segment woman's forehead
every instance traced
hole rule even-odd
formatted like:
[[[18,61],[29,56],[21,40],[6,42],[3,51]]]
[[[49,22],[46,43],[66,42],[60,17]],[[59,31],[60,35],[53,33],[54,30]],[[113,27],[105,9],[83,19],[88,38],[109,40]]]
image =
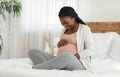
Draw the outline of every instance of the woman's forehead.
[[[60,18],[61,21],[66,21],[71,19],[71,17],[69,16],[64,17]]]
[[[62,16],[64,17],[60,17],[60,19],[71,18],[71,16]]]

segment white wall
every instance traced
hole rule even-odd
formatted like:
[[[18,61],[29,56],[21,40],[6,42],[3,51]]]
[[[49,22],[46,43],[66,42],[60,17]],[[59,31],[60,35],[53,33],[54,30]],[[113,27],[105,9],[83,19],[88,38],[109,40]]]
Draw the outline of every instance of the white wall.
[[[120,21],[120,0],[79,0],[79,9],[78,7],[79,11],[79,16],[85,21]]]

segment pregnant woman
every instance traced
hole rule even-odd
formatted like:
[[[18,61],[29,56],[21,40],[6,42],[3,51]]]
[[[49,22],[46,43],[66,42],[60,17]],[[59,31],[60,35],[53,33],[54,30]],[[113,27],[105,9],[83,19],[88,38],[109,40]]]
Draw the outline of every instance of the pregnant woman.
[[[54,56],[46,52],[35,49],[31,49],[28,54],[29,57],[33,63],[34,64],[32,68],[35,69],[51,69],[68,70],[86,70],[90,68],[90,60],[92,55],[94,51],[94,45],[93,40],[92,33],[89,27],[80,19],[78,15],[72,7],[66,6],[60,9],[59,15],[60,21],[62,25],[64,28],[61,35],[60,40],[57,45],[59,49],[58,50],[57,56]]]

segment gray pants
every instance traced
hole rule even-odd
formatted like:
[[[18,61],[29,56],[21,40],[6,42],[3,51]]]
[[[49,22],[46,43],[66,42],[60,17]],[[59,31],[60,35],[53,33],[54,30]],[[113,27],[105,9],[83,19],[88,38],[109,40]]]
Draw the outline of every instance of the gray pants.
[[[84,70],[85,69],[81,62],[71,53],[70,52],[66,52],[59,56],[54,56],[46,52],[35,49],[31,49],[28,54],[28,56],[31,60],[33,63],[34,64],[32,68],[35,69],[53,69],[68,70]]]

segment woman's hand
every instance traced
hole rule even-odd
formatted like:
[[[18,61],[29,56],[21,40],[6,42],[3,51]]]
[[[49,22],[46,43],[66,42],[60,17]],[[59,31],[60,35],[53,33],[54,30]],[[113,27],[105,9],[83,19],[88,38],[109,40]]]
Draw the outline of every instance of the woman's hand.
[[[65,45],[69,42],[67,40],[63,39],[61,39],[58,43],[57,45],[59,49],[62,45],[63,46]]]
[[[80,59],[80,55],[78,53],[76,54],[74,55],[79,59]]]

